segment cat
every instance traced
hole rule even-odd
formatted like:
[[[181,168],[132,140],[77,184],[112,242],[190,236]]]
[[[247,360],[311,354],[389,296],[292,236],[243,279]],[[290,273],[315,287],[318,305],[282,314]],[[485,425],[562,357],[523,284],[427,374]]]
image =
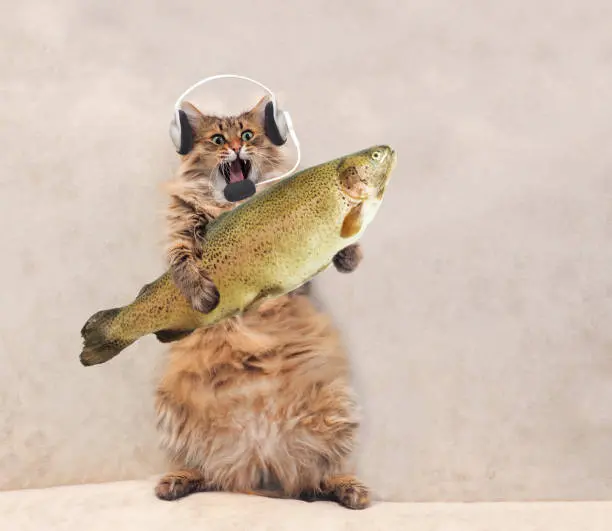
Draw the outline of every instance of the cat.
[[[309,296],[309,283],[292,293],[267,301],[258,307],[207,329],[198,329],[189,336],[171,344],[168,361],[156,391],[156,416],[162,446],[172,464],[172,470],[160,479],[154,491],[159,499],[174,500],[195,492],[224,491],[312,501],[320,499],[333,500],[348,508],[363,509],[370,504],[369,489],[349,470],[349,461],[354,448],[359,419],[357,402],[350,384],[347,357],[336,330],[327,315],[316,309]],[[264,109],[269,98],[263,97],[251,110],[227,118],[205,115],[189,102],[183,105],[195,138],[193,151],[183,156],[177,174],[166,184],[170,200],[168,215],[169,235],[168,258],[176,283],[199,311],[210,311],[219,297],[209,279],[198,267],[199,246],[208,222],[237,204],[225,201],[222,190],[227,183],[246,178],[260,183],[269,173],[281,170],[286,161],[279,150],[264,134]],[[340,251],[333,261],[335,268],[344,274],[355,270],[364,256],[358,243]]]

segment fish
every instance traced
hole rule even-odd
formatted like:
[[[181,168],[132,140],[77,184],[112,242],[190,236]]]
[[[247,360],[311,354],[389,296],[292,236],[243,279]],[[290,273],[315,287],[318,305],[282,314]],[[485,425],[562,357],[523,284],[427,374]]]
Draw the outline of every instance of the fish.
[[[359,240],[378,212],[397,159],[396,153],[389,145],[377,145],[302,170],[272,185],[209,223],[201,242],[201,265],[219,292],[219,303],[207,313],[195,310],[173,281],[170,269],[144,286],[129,305],[95,312],[80,330],[84,345],[79,358],[83,366],[90,366],[105,363],[142,337],[153,333],[161,343],[177,342],[199,328],[205,328],[242,313],[266,300],[294,291],[328,268],[338,252]]]

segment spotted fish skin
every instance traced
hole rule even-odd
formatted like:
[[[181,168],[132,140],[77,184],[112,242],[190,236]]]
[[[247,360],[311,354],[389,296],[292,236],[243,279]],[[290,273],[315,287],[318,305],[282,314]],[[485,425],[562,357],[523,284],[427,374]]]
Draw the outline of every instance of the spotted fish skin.
[[[144,335],[155,334],[162,343],[178,340],[198,328],[209,326],[240,313],[266,299],[293,291],[327,268],[339,251],[359,240],[377,212],[396,161],[395,151],[387,145],[379,145],[305,169],[264,190],[236,208],[223,214],[209,224],[202,242],[201,266],[212,280],[220,293],[219,304],[209,313],[197,312],[180,292],[168,271],[142,288],[133,302],[126,306],[98,312],[89,319],[81,330],[85,345],[79,359],[83,365],[94,365],[108,361]]]

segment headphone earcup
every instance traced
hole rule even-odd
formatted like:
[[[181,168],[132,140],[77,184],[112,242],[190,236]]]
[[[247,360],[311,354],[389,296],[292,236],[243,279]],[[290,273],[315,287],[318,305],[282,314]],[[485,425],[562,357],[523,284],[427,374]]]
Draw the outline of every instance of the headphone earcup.
[[[288,133],[287,125],[282,112],[276,113],[274,107],[274,103],[271,101],[266,104],[264,116],[264,127],[266,135],[274,145],[280,146],[286,144]]]
[[[194,142],[193,133],[189,120],[185,112],[179,109],[179,115],[181,127],[181,143],[180,147],[179,154],[184,155],[188,153],[192,150]]]
[[[185,112],[179,109],[178,108],[170,125],[170,135],[177,152],[182,155],[189,153],[193,147],[194,140],[192,130],[187,116]]]

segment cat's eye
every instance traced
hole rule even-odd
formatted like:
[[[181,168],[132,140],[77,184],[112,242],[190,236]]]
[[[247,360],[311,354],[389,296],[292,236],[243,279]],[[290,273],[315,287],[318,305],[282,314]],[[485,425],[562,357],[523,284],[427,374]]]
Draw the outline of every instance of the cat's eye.
[[[380,151],[376,151],[371,154],[372,159],[379,161],[382,157],[382,153]]]
[[[252,139],[254,135],[254,133],[250,130],[246,130],[242,133],[241,137],[243,141],[248,141]]]
[[[226,141],[224,136],[220,134],[216,134],[211,137],[211,140],[214,144],[219,145],[223,145]]]

